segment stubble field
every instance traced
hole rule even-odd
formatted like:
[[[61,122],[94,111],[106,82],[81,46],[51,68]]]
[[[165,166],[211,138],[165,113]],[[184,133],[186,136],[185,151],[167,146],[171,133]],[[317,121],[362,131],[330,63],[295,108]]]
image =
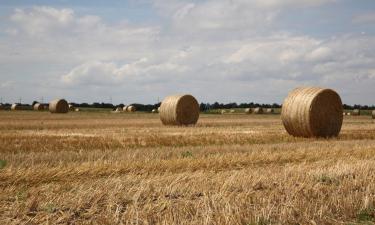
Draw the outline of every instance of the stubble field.
[[[279,115],[202,115],[196,127],[170,127],[162,125],[157,114],[136,113],[132,114],[115,114],[107,112],[84,112],[55,115],[45,112],[5,112],[0,112],[0,158],[3,162],[0,171],[0,221],[5,224],[303,224],[371,224],[375,217],[374,207],[375,189],[375,123],[367,116],[345,117],[341,135],[336,139],[307,139],[290,137],[284,130]]]

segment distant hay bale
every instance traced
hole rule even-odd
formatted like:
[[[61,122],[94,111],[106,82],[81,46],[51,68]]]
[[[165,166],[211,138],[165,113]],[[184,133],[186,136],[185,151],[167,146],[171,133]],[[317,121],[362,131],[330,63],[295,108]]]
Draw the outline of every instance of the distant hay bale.
[[[284,101],[282,108],[281,116],[283,124],[288,133],[291,135],[299,137],[328,137],[337,136],[340,132],[343,120],[343,110],[341,98],[334,90],[315,87],[300,87],[302,88],[297,88],[290,92],[286,99]]]
[[[135,106],[129,105],[126,109],[127,112],[135,112],[136,110]]]
[[[70,111],[75,111],[75,107],[71,104],[68,105]]]
[[[351,114],[349,111],[346,115],[350,116]]]
[[[243,111],[247,114],[251,114],[252,113],[252,109],[251,108],[247,108]]]
[[[124,106],[122,110],[125,112],[127,111],[127,107],[129,106]]]
[[[81,110],[79,108],[74,108],[76,109],[73,111],[78,112]]]
[[[193,96],[189,95],[172,95],[174,96],[169,96],[164,99],[160,107],[160,119],[164,125],[187,125],[196,124],[199,118],[199,114],[200,110],[199,105],[197,101]]]
[[[16,110],[26,110],[27,108],[27,107],[17,103],[15,103],[11,105],[11,110],[15,111]]]
[[[373,110],[372,113],[372,119],[375,119],[375,110]]]
[[[225,114],[226,112],[226,110],[221,110],[221,114]]]
[[[357,116],[359,116],[361,113],[360,109],[355,109],[352,111],[352,115]]]
[[[268,108],[267,110],[266,108],[266,113],[269,114],[273,114],[274,113],[274,109],[272,108]]]
[[[253,113],[256,114],[263,114],[263,109],[264,108],[258,107],[254,109]]]
[[[229,113],[235,113],[235,110],[233,109],[229,111],[231,112]]]
[[[118,106],[115,110],[115,112],[122,112],[123,110],[123,108],[119,107]]]
[[[151,113],[152,112],[153,113],[157,113],[157,109],[152,109]]]
[[[40,103],[36,103],[35,105],[34,103],[33,109],[36,111],[43,111],[44,110],[44,106]]]
[[[157,109],[158,112],[160,112],[160,105]]]
[[[49,104],[49,111],[52,113],[68,113],[69,109],[69,107],[68,102],[64,99],[58,99],[51,101]]]

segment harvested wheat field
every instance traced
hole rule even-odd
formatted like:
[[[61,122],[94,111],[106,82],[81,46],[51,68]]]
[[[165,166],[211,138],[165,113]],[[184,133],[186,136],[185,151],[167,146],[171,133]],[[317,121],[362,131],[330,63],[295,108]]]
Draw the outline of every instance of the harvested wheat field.
[[[163,126],[157,114],[146,113],[116,114],[105,112],[84,112],[64,114],[51,114],[47,112],[23,111],[0,111],[0,157],[1,161],[0,178],[0,220],[5,224],[364,224],[374,220],[375,176],[375,124],[369,116],[345,117],[340,135],[333,139],[299,138],[288,135],[283,126],[279,115],[238,115],[234,114],[216,115],[201,114],[196,127]]]

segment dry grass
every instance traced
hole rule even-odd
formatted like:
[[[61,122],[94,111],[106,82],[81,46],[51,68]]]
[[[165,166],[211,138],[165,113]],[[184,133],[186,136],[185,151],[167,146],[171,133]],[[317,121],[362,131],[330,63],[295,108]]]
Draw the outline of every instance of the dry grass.
[[[202,115],[196,127],[167,127],[162,125],[157,114],[72,113],[61,115],[30,111],[26,112],[0,112],[0,160],[6,160],[6,165],[0,162],[0,220],[5,224],[218,224],[371,224],[375,217],[374,207],[375,187],[375,123],[368,117],[362,116],[345,118],[341,135],[334,139],[307,139],[290,137],[284,130],[278,115]]]

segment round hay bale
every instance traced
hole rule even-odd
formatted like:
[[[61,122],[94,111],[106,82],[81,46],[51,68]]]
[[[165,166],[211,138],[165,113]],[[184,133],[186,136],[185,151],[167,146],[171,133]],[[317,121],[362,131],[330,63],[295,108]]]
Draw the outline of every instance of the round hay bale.
[[[125,112],[127,111],[127,107],[129,106],[124,106],[122,110]]]
[[[14,110],[12,111],[17,110],[21,110],[22,108],[22,106],[20,104],[16,103],[15,103],[11,105],[11,110]]]
[[[174,96],[169,96],[164,99],[160,107],[160,119],[164,125],[187,125],[196,124],[199,118],[199,114],[200,110],[199,105],[197,101],[193,96],[189,95],[172,95]]]
[[[160,105],[157,109],[158,112],[160,112]]]
[[[123,108],[119,107],[118,107],[114,110],[117,112],[122,112],[123,110]]]
[[[81,110],[79,108],[74,108],[76,109],[73,111],[78,112]]]
[[[152,109],[151,113],[152,112],[153,113],[157,113],[157,109]]]
[[[226,112],[226,110],[221,110],[221,114],[225,114]]]
[[[361,113],[360,109],[355,109],[352,111],[352,115],[357,116],[359,116]]]
[[[345,115],[351,116],[351,113],[349,112]]]
[[[135,106],[129,105],[131,106],[128,106],[126,110],[128,111],[126,112],[135,112],[136,110]]]
[[[247,108],[243,111],[247,114],[251,114],[252,113],[252,109],[251,108]]]
[[[75,107],[71,104],[68,105],[70,111],[75,111]]]
[[[266,108],[266,113],[269,114],[273,114],[274,113],[274,109],[272,108],[268,108],[267,110]]]
[[[259,107],[255,108],[253,112],[255,113],[253,114],[263,114],[263,108]]]
[[[328,137],[337,136],[340,132],[343,120],[343,110],[341,98],[334,90],[315,87],[300,87],[302,88],[297,88],[290,92],[286,99],[284,101],[282,108],[281,116],[283,124],[288,133],[291,135],[299,137]]]
[[[35,105],[34,103],[33,109],[36,111],[43,111],[44,110],[44,106],[40,103],[36,103]]]
[[[68,113],[69,109],[69,105],[67,101],[64,99],[58,99],[51,101],[49,104],[49,111],[52,113]]]
[[[231,112],[229,113],[235,113],[235,110],[233,109],[229,111]]]
[[[372,119],[375,119],[375,110],[373,110],[372,113]]]

